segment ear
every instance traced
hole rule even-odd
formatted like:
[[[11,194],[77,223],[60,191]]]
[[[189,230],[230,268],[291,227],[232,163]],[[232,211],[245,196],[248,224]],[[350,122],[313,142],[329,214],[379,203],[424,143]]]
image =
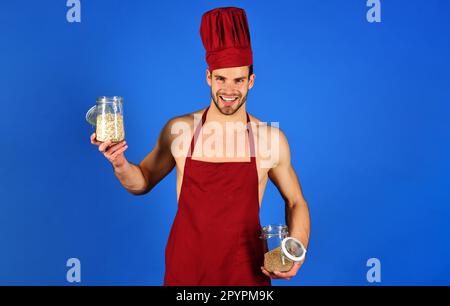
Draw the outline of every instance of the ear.
[[[206,69],[206,80],[209,86],[211,87],[212,85],[212,73],[208,70],[210,69]]]
[[[255,82],[256,75],[253,73],[250,77],[248,89],[250,90],[254,85],[254,80]]]

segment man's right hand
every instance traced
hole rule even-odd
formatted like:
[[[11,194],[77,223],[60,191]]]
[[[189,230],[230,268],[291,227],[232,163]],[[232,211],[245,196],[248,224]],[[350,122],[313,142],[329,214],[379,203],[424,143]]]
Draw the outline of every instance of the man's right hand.
[[[93,133],[90,138],[92,144],[98,146],[99,151],[102,152],[105,157],[110,161],[114,168],[123,166],[127,161],[124,155],[125,151],[128,147],[125,140],[121,142],[114,144],[110,141],[104,142],[100,142],[96,140],[96,133]]]

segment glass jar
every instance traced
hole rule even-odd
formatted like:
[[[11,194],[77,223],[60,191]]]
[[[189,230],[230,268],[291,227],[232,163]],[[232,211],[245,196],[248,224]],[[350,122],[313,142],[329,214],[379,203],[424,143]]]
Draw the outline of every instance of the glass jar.
[[[263,242],[264,253],[264,267],[267,271],[272,272],[276,271],[281,272],[286,272],[290,270],[295,262],[299,262],[303,260],[306,254],[306,250],[301,242],[293,237],[289,237],[288,228],[286,225],[277,224],[273,225],[268,225],[263,227],[261,233],[261,238]]]
[[[97,98],[96,103],[86,114],[86,120],[92,125],[96,127],[96,139],[101,142],[110,141],[114,143],[120,142],[125,139],[123,112],[123,100],[121,96],[107,97],[103,96]]]

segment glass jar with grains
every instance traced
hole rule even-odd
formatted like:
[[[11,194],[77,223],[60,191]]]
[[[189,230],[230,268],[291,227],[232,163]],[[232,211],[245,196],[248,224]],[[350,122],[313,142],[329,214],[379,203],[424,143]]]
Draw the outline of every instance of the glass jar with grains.
[[[96,140],[102,142],[110,141],[114,143],[123,141],[125,137],[123,114],[123,100],[121,96],[107,97],[103,96],[97,98],[96,103],[86,114],[86,120],[96,128]]]
[[[286,225],[275,224],[277,225],[267,225],[262,228],[261,237],[263,244],[265,254],[264,255],[264,267],[267,271],[272,272],[276,271],[279,272],[286,272],[290,270],[295,262],[299,262],[303,260],[306,253],[306,249],[300,241],[292,237],[289,237],[288,229]]]

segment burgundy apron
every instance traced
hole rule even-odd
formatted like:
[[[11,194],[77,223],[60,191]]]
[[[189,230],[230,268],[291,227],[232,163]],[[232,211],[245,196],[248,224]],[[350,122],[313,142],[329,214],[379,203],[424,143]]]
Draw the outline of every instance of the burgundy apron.
[[[201,124],[197,127],[190,146],[190,150],[186,158],[183,178],[176,216],[169,237],[165,252],[166,260],[166,267],[164,285],[169,286],[226,285],[247,286],[256,286],[271,285],[270,279],[263,274],[260,268],[263,264],[264,257],[262,244],[259,238],[260,234],[258,179],[253,135],[248,114],[247,115],[247,129],[249,136],[251,162],[211,162],[192,160],[191,156],[194,151],[196,141],[206,118],[209,107],[203,113]]]

